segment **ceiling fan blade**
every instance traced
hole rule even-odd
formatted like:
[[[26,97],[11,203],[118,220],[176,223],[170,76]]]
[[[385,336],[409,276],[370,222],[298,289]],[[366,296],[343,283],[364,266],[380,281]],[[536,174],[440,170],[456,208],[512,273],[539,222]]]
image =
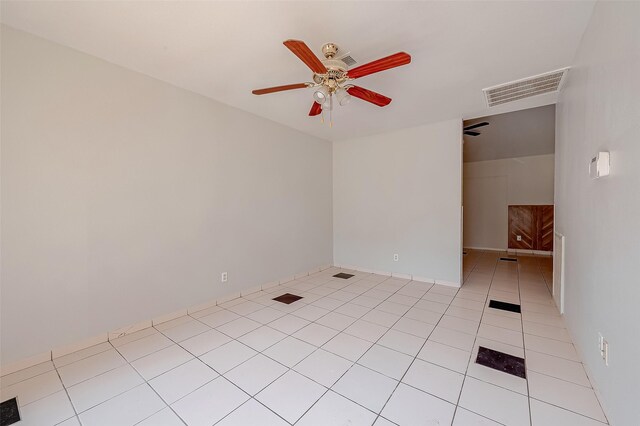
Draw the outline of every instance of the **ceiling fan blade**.
[[[311,69],[314,73],[323,74],[327,74],[327,69],[318,58],[304,42],[299,40],[286,40],[283,44],[288,48]]]
[[[411,56],[404,52],[400,52],[357,67],[352,69],[347,72],[348,77],[355,79],[392,68],[408,64],[411,62]]]
[[[309,113],[309,116],[314,116],[319,115],[322,111],[322,107],[319,103],[315,102],[314,102]]]
[[[260,95],[289,90],[307,88],[309,84],[305,83],[299,83],[297,84],[292,84],[288,85],[278,86],[267,88],[253,90],[252,93],[255,95]]]
[[[471,131],[464,131],[463,133],[464,135],[477,136],[481,134],[482,133]]]
[[[356,97],[374,104],[381,107],[389,104],[393,100],[385,96],[361,87],[357,86],[352,86],[347,88],[347,92],[352,96]]]
[[[464,126],[464,130],[470,130],[481,127],[486,126],[490,124],[489,122],[483,122],[479,123],[465,127]]]

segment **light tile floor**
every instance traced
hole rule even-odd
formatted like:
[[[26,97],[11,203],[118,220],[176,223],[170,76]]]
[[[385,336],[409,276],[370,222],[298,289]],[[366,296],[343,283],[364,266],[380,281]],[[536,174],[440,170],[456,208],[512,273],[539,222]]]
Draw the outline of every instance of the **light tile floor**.
[[[2,401],[17,395],[24,420],[19,425],[82,425],[86,426],[163,425],[367,425],[526,425],[561,426],[606,424],[606,420],[561,318],[553,304],[548,288],[552,268],[549,257],[518,256],[518,263],[497,260],[503,253],[468,250],[464,264],[465,285],[459,289],[333,268],[199,312],[2,377]],[[484,367],[474,362],[479,345],[526,358],[527,380]],[[521,304],[522,314],[488,308],[489,299]],[[288,291],[305,297],[288,306],[271,299]],[[339,271],[356,275],[346,280],[331,277]]]

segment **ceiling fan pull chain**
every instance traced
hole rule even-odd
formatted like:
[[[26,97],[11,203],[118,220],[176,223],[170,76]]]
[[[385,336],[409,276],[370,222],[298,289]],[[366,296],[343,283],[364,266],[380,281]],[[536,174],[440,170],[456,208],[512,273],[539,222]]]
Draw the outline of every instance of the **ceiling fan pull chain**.
[[[330,109],[329,113],[330,117],[330,127],[332,127],[332,119],[333,101],[333,94],[330,94],[329,101],[330,105]]]

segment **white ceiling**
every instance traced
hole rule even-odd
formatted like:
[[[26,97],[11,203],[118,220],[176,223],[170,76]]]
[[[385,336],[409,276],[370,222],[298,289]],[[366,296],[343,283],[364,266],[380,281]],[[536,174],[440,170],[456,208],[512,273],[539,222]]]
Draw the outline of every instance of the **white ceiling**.
[[[2,1],[0,14],[2,22],[239,108],[327,140],[338,140],[448,119],[475,117],[554,103],[555,95],[545,95],[488,110],[485,105],[482,88],[560,68],[570,65],[593,8],[593,1],[431,2],[349,2],[335,1],[321,2],[293,1],[289,2],[81,1]],[[362,64],[399,51],[411,53],[412,64],[359,79],[357,84],[393,98],[389,107],[381,108],[357,99],[334,111],[333,129],[307,116],[313,100],[310,89],[259,96],[251,95],[251,89],[309,81],[312,73],[281,42],[291,38],[304,40],[319,57],[321,44],[331,40],[350,51],[355,60]]]
[[[521,157],[536,155],[551,154],[555,152],[555,104],[541,107],[501,114],[464,121],[464,126],[469,126],[477,123],[486,122],[491,124],[473,130],[482,134],[476,136],[464,136],[464,145],[463,154],[465,162],[469,162]]]

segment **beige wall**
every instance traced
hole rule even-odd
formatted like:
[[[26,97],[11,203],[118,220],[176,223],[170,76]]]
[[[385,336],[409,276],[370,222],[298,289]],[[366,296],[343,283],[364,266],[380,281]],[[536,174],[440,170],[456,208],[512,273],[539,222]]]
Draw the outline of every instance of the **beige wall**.
[[[158,316],[230,293],[306,271],[332,262],[332,145],[326,142],[63,46],[2,27],[2,118],[2,190],[1,355],[4,364],[125,325]],[[220,273],[229,273],[229,283],[220,284]]]
[[[638,336],[640,325],[640,27],[640,2],[597,2],[556,108],[556,230],[565,236],[565,319],[574,342],[598,390],[610,424],[615,426],[638,425],[640,420],[640,340]],[[597,180],[590,179],[588,169],[590,160],[599,151],[609,151],[611,155],[611,175]],[[598,332],[609,342],[609,366],[601,359],[598,344]]]
[[[355,266],[372,270],[405,274],[441,281],[454,285],[460,285],[461,233],[461,120],[453,120],[334,143],[333,156],[334,178],[334,259],[337,264]],[[392,261],[395,253],[399,254],[399,262]]]
[[[464,247],[506,249],[508,244],[508,205],[533,205],[554,203],[554,154],[465,163],[463,167],[464,233]]]

